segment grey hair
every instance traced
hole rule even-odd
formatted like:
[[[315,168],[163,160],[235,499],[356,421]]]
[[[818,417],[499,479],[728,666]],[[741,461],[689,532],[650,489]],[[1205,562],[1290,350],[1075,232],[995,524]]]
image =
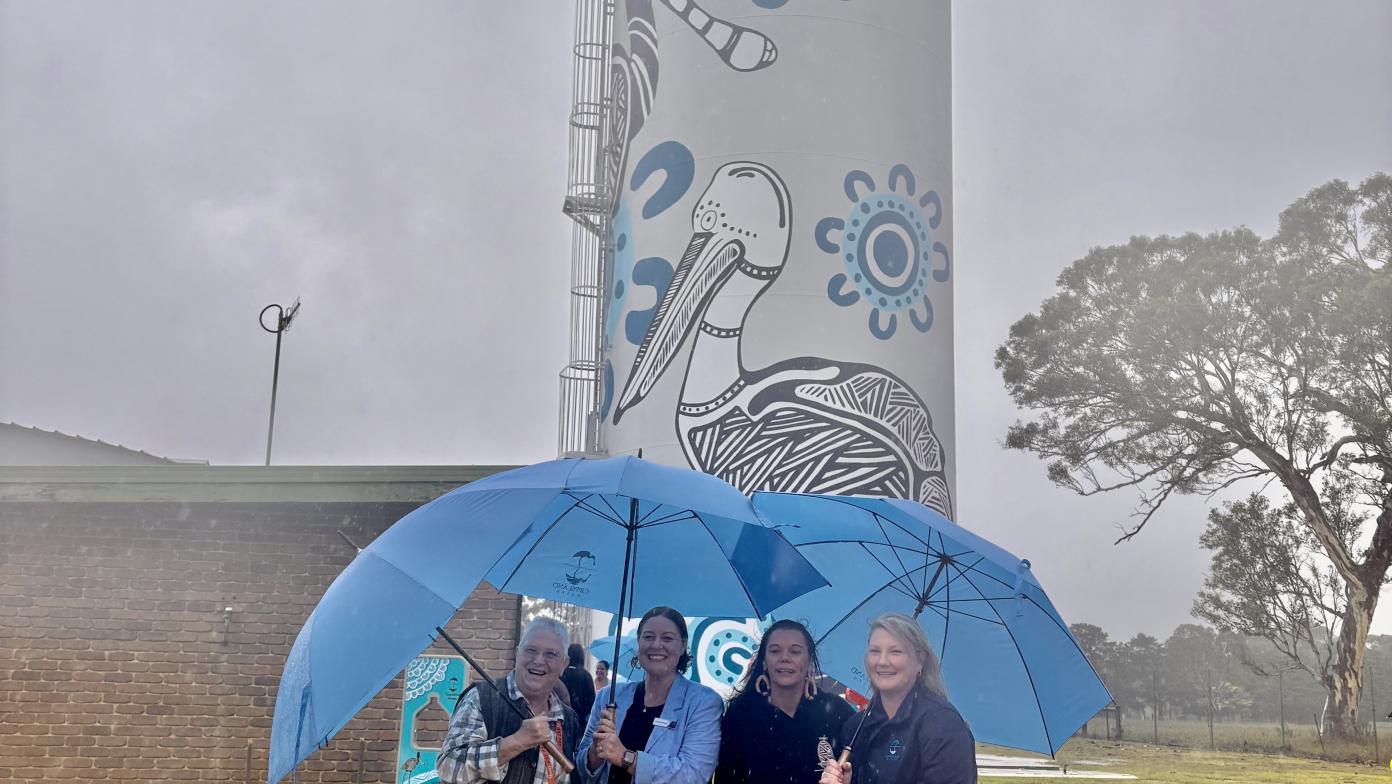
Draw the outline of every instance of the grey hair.
[[[869,625],[871,635],[877,628],[882,629],[911,649],[924,665],[916,682],[929,691],[947,700],[947,693],[942,679],[940,662],[920,625],[908,616],[900,613],[885,613],[870,620]]]
[[[528,623],[520,635],[518,645],[519,649],[523,646],[528,638],[536,631],[548,631],[559,635],[561,639],[561,649],[563,657],[569,645],[569,638],[568,629],[565,624],[558,620],[544,616],[538,616]]]

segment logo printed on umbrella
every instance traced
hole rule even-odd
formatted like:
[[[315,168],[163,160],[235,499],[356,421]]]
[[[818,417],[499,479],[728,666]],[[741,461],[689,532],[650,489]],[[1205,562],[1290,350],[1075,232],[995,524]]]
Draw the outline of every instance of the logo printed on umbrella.
[[[589,581],[596,569],[597,559],[589,550],[581,550],[574,553],[573,557],[576,562],[575,567],[566,576],[566,580],[572,585],[580,585]]]

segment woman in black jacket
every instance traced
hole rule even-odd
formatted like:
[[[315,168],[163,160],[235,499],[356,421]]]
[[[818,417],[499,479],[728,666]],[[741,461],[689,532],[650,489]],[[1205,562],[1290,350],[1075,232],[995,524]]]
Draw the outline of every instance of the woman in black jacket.
[[[819,784],[850,784],[853,772],[856,784],[975,784],[977,779],[973,733],[946,697],[938,662],[920,626],[910,617],[894,612],[873,618],[864,664],[874,692],[862,726],[860,717],[844,723],[836,751],[851,745],[851,760],[843,765],[827,765]]]
[[[841,698],[817,691],[816,682],[820,675],[814,641],[804,625],[785,619],[772,625],[764,634],[752,663],[728,706],[722,722],[720,755],[714,778],[716,784],[816,784],[821,774],[821,760],[828,758],[843,722],[855,711]]]

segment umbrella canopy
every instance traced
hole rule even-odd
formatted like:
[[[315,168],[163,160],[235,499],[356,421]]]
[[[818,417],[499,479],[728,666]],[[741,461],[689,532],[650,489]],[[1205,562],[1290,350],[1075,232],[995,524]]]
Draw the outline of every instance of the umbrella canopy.
[[[301,630],[289,654],[276,697],[267,780],[273,784],[324,743],[434,639],[436,626],[443,626],[487,574],[500,590],[553,598],[587,606],[612,608],[619,603],[626,565],[649,587],[629,597],[684,606],[682,611],[762,615],[783,602],[827,583],[793,547],[762,524],[746,497],[716,478],[688,470],[660,466],[631,456],[604,460],[565,459],[527,466],[466,485],[413,511],[378,537],[333,582]]]
[[[631,663],[637,654],[637,639],[632,635],[624,635],[622,639],[618,663],[611,662],[614,656],[614,647],[615,635],[610,634],[595,638],[588,647],[589,652],[598,660],[610,662],[610,677],[614,680],[616,675],[621,675],[624,680],[632,679],[637,666]]]
[[[917,619],[940,658],[948,695],[979,741],[1051,754],[1112,699],[1025,561],[915,502],[895,499],[770,493],[755,493],[754,504],[831,582],[830,588],[813,591],[779,608],[773,616],[804,621],[816,639],[820,662],[825,672],[862,693],[870,693],[863,662],[870,619],[885,612],[905,613]]]
[[[706,474],[625,457],[593,463],[629,465],[617,493],[603,486],[573,483],[546,520],[540,520],[487,572],[486,579],[501,591],[549,599],[623,614],[621,585],[628,585],[625,600],[630,611],[668,603],[689,616],[762,617],[772,609],[827,582],[783,537],[764,525],[747,497],[725,482]]]

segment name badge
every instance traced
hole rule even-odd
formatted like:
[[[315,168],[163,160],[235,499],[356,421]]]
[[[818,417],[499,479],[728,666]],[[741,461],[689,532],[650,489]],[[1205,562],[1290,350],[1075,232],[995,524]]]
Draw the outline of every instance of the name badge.
[[[653,723],[655,727],[674,728],[676,723],[673,721],[659,717],[654,719]]]

